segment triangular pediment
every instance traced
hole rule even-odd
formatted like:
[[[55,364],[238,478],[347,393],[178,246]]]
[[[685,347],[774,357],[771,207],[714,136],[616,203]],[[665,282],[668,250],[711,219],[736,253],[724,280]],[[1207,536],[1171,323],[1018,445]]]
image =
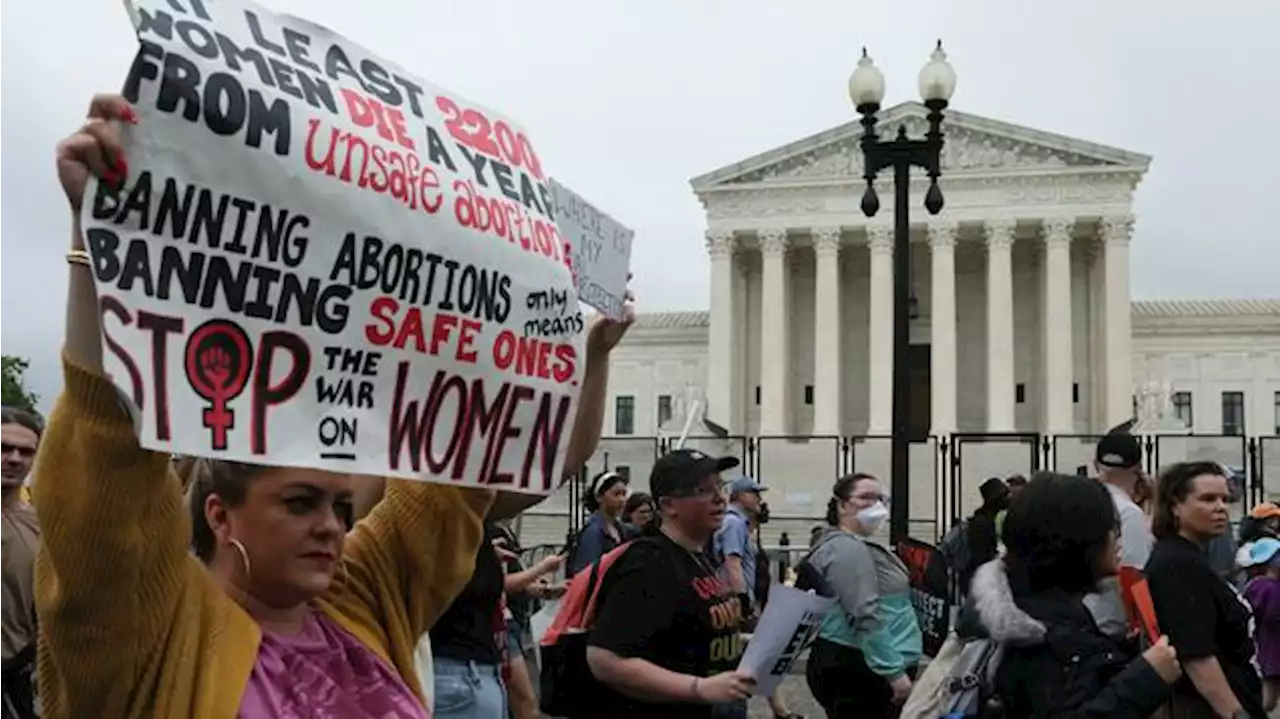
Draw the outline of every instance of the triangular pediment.
[[[1145,171],[1152,158],[1142,154],[955,111],[948,109],[943,127],[946,137],[942,161],[944,173],[995,173],[1122,168]],[[776,183],[861,177],[863,173],[863,155],[858,143],[862,135],[862,125],[856,120],[694,178],[691,183],[696,191],[729,185]],[[904,125],[910,137],[922,138],[927,130],[927,109],[918,103],[908,101],[880,113],[877,132],[882,139],[892,139]]]

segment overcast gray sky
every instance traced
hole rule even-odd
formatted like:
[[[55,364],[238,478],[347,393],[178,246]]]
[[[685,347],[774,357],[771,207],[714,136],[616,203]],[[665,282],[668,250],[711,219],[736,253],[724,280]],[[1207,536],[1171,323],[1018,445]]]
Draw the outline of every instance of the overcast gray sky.
[[[756,0],[494,0],[484,3],[384,0],[269,0],[266,5],[320,22],[437,83],[513,116],[528,128],[548,171],[638,232],[632,261],[642,310],[706,308],[707,286],[702,212],[686,181],[696,175],[849,120],[852,115],[844,85],[863,44],[888,76],[888,104],[915,98],[915,78],[937,36],[943,38],[960,79],[953,105],[964,111],[1147,153],[1156,159],[1138,194],[1132,282],[1136,298],[1262,297],[1280,295],[1280,241],[1274,218],[1280,195],[1280,150],[1273,126],[1279,111],[1274,33],[1280,26],[1280,3],[1264,0],[1169,3],[1165,0],[948,0],[883,3]],[[62,320],[68,217],[54,176],[53,149],[58,139],[78,126],[91,93],[119,88],[136,44],[120,3],[82,0],[54,12],[48,3],[8,3],[2,23],[2,330],[3,352],[32,358],[30,378],[47,405],[59,388],[57,357]]]

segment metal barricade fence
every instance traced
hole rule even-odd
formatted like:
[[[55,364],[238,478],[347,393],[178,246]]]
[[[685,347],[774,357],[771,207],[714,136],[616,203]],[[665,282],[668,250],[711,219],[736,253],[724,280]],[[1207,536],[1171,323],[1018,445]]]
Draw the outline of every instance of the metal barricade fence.
[[[1032,433],[990,434],[961,433],[912,443],[910,453],[910,495],[891,499],[909,502],[910,536],[935,544],[956,520],[969,516],[980,504],[979,485],[989,477],[1005,478],[1014,473],[1030,476],[1041,468],[1072,475],[1084,466],[1092,474],[1092,460],[1099,435],[1043,435]],[[685,446],[716,456],[731,455],[741,459],[741,470],[772,488],[767,496],[773,520],[762,529],[765,543],[772,546],[786,533],[793,547],[805,548],[812,527],[822,524],[832,485],[838,477],[853,472],[866,472],[878,477],[890,489],[890,436],[818,436],[754,437],[730,435],[687,437]],[[674,447],[675,437],[605,437],[578,477],[524,515],[519,525],[523,544],[560,544],[585,521],[581,499],[594,475],[607,469],[629,475],[631,491],[648,491],[649,475],[657,458]],[[1142,437],[1148,473],[1157,478],[1161,468],[1177,461],[1209,460],[1231,468],[1241,478],[1241,501],[1232,506],[1233,522],[1258,501],[1280,501],[1280,436],[1164,435]]]
[[[766,497],[773,520],[819,518],[825,515],[827,503],[832,485],[841,474],[841,438],[832,436],[815,436],[811,437],[764,437],[757,440],[755,479],[769,487]]]
[[[1158,472],[1163,468],[1178,462],[1191,461],[1206,461],[1217,462],[1232,471],[1240,483],[1229,509],[1231,522],[1238,522],[1248,510],[1256,493],[1252,490],[1253,482],[1251,477],[1248,447],[1249,441],[1245,436],[1188,434],[1184,435],[1163,435],[1154,437],[1154,464]]]
[[[981,504],[980,485],[991,477],[1004,479],[1016,473],[1029,478],[1044,465],[1044,450],[1039,433],[962,433],[951,436],[949,503],[946,508],[944,533],[954,521],[970,516]]]
[[[1060,435],[1046,436],[1045,440],[1048,444],[1048,454],[1046,460],[1042,466],[1046,469],[1061,474],[1093,474],[1092,466],[1096,456],[1096,447],[1101,435],[1093,434],[1083,434],[1081,435]]]
[[[1255,502],[1267,501],[1280,503],[1280,436],[1262,436],[1254,438],[1251,450],[1253,486],[1256,492]]]
[[[937,438],[931,436],[910,443],[908,453],[908,475],[910,479],[910,490],[907,497],[891,497],[892,502],[908,502],[908,513],[912,520],[909,527],[911,537],[934,543],[950,499],[947,491],[946,472],[948,464],[942,454],[946,447]],[[891,468],[892,439],[888,434],[845,437],[841,475],[853,472],[867,473],[879,478],[887,491],[891,490],[892,479]],[[822,513],[825,514],[826,502],[830,495],[828,487],[823,496]]]

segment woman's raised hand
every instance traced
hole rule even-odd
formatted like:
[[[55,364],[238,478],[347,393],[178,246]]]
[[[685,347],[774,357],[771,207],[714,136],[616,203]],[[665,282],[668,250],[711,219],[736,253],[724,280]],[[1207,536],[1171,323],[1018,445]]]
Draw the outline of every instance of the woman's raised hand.
[[[127,178],[128,168],[120,136],[113,122],[118,121],[137,124],[137,116],[130,104],[118,94],[98,94],[91,101],[85,122],[77,132],[65,139],[57,146],[56,161],[59,180],[73,212],[79,214],[86,184],[91,174],[117,187]]]

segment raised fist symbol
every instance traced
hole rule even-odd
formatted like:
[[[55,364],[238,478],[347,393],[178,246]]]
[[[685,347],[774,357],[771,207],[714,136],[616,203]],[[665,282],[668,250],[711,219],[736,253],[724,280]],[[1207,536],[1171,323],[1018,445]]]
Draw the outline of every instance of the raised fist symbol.
[[[204,426],[211,431],[211,449],[222,450],[228,448],[228,430],[234,427],[234,411],[228,404],[241,394],[248,380],[249,369],[252,365],[252,348],[248,337],[242,328],[230,321],[215,319],[206,322],[196,329],[188,339],[184,354],[184,364],[188,382],[195,393],[209,402],[202,415]]]
[[[216,388],[227,388],[232,375],[232,359],[230,355],[223,347],[213,346],[203,351],[200,356],[200,363],[202,372],[212,386]]]

